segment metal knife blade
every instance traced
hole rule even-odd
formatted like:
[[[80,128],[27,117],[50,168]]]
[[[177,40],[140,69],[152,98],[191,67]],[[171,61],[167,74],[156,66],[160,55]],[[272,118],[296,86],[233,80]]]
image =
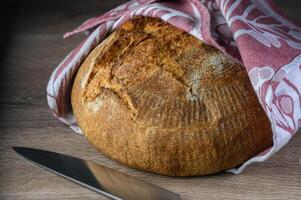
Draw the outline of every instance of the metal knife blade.
[[[25,158],[29,160],[38,166],[74,182],[113,199],[119,200],[122,199],[139,200],[143,199],[148,200],[176,200],[180,199],[180,195],[164,189],[142,180],[137,179],[125,174],[91,161],[84,160],[74,157],[54,152],[37,149],[22,147],[12,147],[16,152]]]

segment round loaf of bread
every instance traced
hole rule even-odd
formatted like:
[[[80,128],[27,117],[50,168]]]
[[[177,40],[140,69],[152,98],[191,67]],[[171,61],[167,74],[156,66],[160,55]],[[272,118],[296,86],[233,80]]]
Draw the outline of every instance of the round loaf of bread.
[[[164,22],[159,19],[144,17],[137,17],[128,21],[115,31],[91,52],[80,68],[74,81],[71,98],[74,115],[85,136],[94,146],[106,155],[128,166],[165,175],[178,176],[184,176],[203,175],[215,173],[238,166],[244,162],[272,145],[272,133],[269,121],[260,105],[252,87],[244,67],[234,62],[214,47],[207,45],[191,35]]]

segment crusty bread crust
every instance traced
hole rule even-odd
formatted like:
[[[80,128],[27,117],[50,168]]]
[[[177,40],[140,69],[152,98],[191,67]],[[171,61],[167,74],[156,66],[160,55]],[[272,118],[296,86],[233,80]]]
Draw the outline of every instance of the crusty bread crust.
[[[237,166],[272,145],[272,134],[269,121],[260,105],[251,85],[245,69],[240,65],[232,61],[215,48],[209,46],[192,36],[158,19],[143,17],[137,17],[125,23],[92,51],[80,68],[73,85],[72,94],[72,105],[75,116],[79,125],[90,142],[103,153],[116,160],[128,166],[166,175],[179,176],[205,175],[214,173]]]

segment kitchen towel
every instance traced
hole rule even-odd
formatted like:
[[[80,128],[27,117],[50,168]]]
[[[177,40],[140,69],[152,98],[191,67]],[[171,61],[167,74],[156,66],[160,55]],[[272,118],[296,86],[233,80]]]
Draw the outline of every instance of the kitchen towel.
[[[124,22],[135,16],[146,16],[159,18],[183,30],[208,44],[213,46],[243,65],[247,71],[254,89],[260,102],[271,122],[274,145],[237,167],[228,171],[238,174],[248,165],[254,162],[260,162],[267,159],[283,147],[293,136],[301,125],[301,28],[287,19],[275,6],[271,0],[168,0],[133,0],[118,7],[100,16],[89,19],[74,30],[65,34],[64,38],[83,32],[89,33],[87,37],[72,51],[66,57],[53,72],[47,87],[47,97],[49,106],[54,115],[63,122],[70,126],[76,132],[81,133],[72,113],[70,102],[70,91],[72,87],[72,81],[84,59],[105,37]]]

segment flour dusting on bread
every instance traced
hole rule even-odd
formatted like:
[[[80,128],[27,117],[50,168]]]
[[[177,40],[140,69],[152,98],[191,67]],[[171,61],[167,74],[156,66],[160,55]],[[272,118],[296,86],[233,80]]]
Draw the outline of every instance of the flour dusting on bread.
[[[102,105],[103,104],[102,99],[101,97],[96,97],[98,98],[93,99],[95,100],[89,101],[86,103],[88,109],[92,110],[94,112],[98,112],[100,109]]]

